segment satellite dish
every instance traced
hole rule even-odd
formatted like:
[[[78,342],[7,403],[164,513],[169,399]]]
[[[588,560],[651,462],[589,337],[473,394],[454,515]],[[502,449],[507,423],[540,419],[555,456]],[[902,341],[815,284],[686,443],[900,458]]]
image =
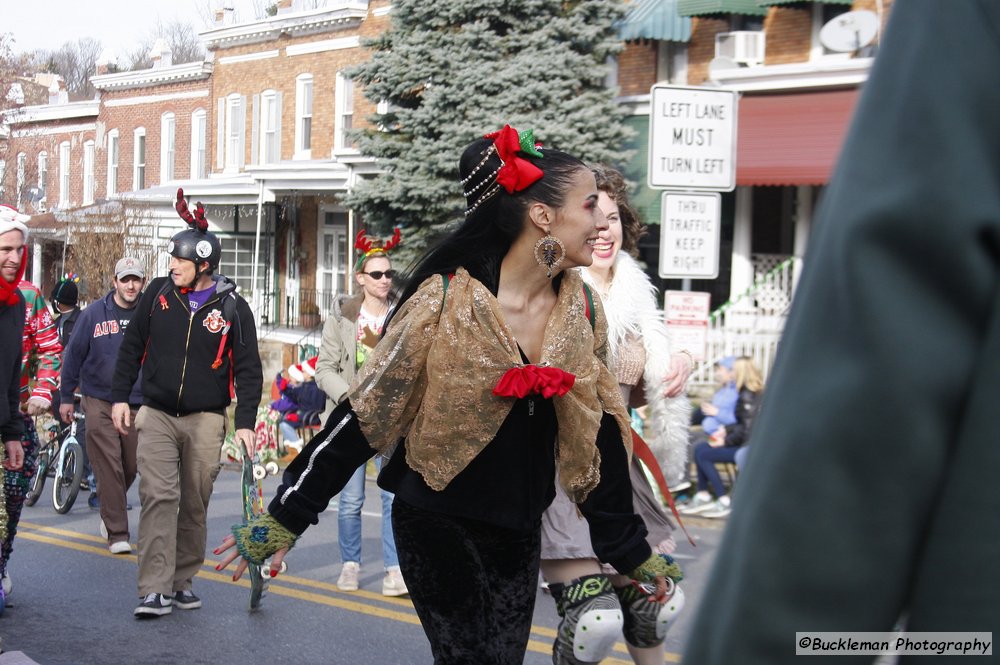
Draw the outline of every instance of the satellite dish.
[[[740,68],[739,64],[732,59],[724,56],[717,56],[710,61],[708,66],[709,78],[713,80],[717,79],[719,75],[726,71]]]
[[[865,10],[858,10],[843,13],[833,18],[822,27],[819,34],[819,40],[823,46],[832,51],[843,52],[850,52],[859,50],[872,42],[878,33],[878,18],[875,13]]]

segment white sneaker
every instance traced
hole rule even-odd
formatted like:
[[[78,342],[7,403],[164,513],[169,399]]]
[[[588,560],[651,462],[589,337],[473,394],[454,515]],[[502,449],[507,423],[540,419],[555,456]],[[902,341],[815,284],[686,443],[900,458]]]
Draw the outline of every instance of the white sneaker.
[[[731,511],[731,501],[729,496],[723,496],[714,502],[710,508],[701,513],[701,516],[707,518],[723,518],[728,516]]]
[[[117,541],[109,545],[109,551],[113,554],[131,554],[132,550],[131,546],[128,541]]]
[[[689,515],[694,515],[702,513],[714,507],[715,502],[708,493],[703,494],[699,492],[687,504],[678,507],[678,513]]]
[[[400,570],[396,567],[387,571],[382,584],[382,593],[384,596],[395,597],[408,594],[408,590]]]
[[[107,530],[106,524],[104,522],[101,518],[99,529],[100,534],[103,538],[107,539],[109,538],[109,534]]]
[[[360,571],[360,567],[359,563],[350,561],[344,563],[337,584],[338,589],[345,591],[355,591],[359,589],[359,584],[358,580]]]
[[[12,589],[12,584],[11,579],[9,573],[5,571],[0,582],[2,585],[2,589],[5,596],[10,596]]]

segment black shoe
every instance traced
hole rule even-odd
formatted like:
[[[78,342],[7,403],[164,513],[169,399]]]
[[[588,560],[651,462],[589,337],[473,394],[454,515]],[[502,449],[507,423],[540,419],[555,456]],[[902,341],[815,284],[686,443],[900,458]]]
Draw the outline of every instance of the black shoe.
[[[191,590],[176,591],[173,600],[173,605],[177,607],[178,609],[187,610],[197,609],[202,607],[202,600],[194,594]]]
[[[92,492],[88,499],[88,505],[90,509],[96,511],[100,509],[100,503],[96,492]]]
[[[156,618],[163,615],[170,614],[172,610],[172,597],[157,593],[151,593],[146,595],[138,606],[134,611],[134,615],[137,619]]]

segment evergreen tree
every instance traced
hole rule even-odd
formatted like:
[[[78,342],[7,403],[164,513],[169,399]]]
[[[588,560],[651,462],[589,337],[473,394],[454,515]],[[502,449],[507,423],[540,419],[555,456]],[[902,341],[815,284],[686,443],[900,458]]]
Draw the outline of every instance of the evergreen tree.
[[[398,0],[393,3],[391,28],[367,45],[373,49],[372,59],[352,70],[354,80],[364,84],[366,97],[377,102],[388,102],[389,112],[371,117],[376,128],[356,133],[360,152],[378,158],[385,172],[360,184],[345,202],[360,212],[364,222],[383,232],[394,226],[406,227],[408,256],[421,249],[464,215],[465,202],[458,181],[458,161],[462,148],[475,138],[509,123],[520,131],[534,129],[536,140],[588,160],[619,164],[625,159],[624,143],[632,135],[623,123],[623,112],[613,101],[614,91],[604,88],[608,58],[622,48],[613,24],[623,16],[623,0]]]

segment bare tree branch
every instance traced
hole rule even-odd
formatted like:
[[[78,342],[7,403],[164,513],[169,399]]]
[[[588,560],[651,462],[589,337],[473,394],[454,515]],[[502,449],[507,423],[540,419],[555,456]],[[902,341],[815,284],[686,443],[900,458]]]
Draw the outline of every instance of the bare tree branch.
[[[125,54],[120,62],[122,68],[131,71],[151,68],[152,64],[151,51],[156,41],[161,38],[165,39],[172,52],[172,63],[177,64],[201,61],[205,56],[205,50],[196,29],[192,23],[179,19],[175,19],[168,22],[159,21],[155,26],[138,45]]]

